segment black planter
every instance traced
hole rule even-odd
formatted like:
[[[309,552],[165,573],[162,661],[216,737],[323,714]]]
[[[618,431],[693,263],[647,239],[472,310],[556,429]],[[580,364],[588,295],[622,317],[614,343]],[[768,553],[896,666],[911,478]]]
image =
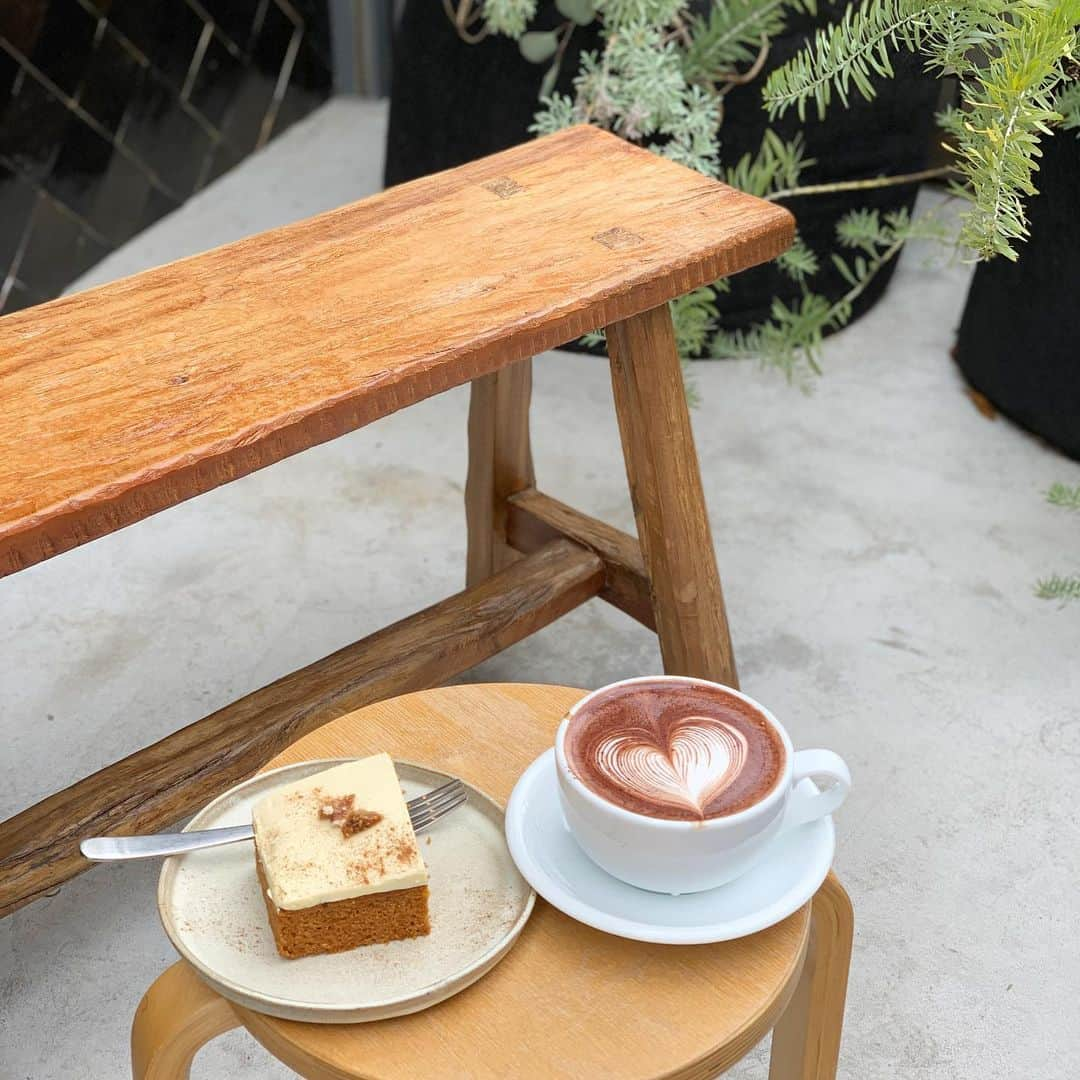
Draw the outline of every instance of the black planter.
[[[387,187],[467,162],[531,139],[528,130],[538,109],[540,86],[548,65],[530,63],[521,56],[517,42],[502,36],[490,36],[473,46],[462,41],[440,4],[431,0],[407,0],[394,36],[392,85],[384,177]],[[581,50],[597,47],[599,35],[595,23],[575,31],[562,64],[557,90],[570,94]],[[550,29],[563,21],[552,2],[541,4],[533,29]]]
[[[1018,247],[1019,259],[1015,264],[1001,258],[979,265],[973,278],[958,335],[956,358],[967,380],[1003,413],[1073,457],[1080,460],[1080,349],[1077,326],[1077,297],[1080,286],[1080,219],[1075,199],[1080,188],[1080,141],[1073,132],[1062,132],[1043,142],[1044,155],[1035,181],[1040,193],[1028,202],[1031,238]]]
[[[515,43],[499,36],[471,46],[461,41],[440,7],[429,0],[408,0],[395,38],[394,69],[385,174],[388,185],[447,168],[525,141],[536,109],[539,89],[546,67],[524,61]],[[771,125],[784,138],[803,130],[809,155],[818,163],[803,174],[803,183],[821,183],[916,171],[925,166],[940,84],[922,71],[920,60],[905,54],[896,58],[896,79],[881,83],[877,99],[870,104],[857,97],[847,109],[834,105],[825,121],[810,119],[801,125],[794,110]],[[916,184],[864,192],[799,198],[787,203],[797,217],[802,238],[821,256],[822,270],[812,281],[814,289],[835,299],[849,288],[826,256],[834,247],[834,223],[846,211],[857,208],[893,210],[914,204]],[[732,163],[748,152],[756,152],[769,122],[759,100],[765,74],[792,57],[819,23],[808,17],[796,17],[785,34],[774,40],[762,78],[727,95],[721,136],[723,161]],[[724,328],[737,330],[766,319],[774,296],[795,303],[801,290],[772,264],[738,274],[731,282],[731,291],[718,297]],[[561,70],[558,89],[569,93],[581,50],[598,47],[597,25],[576,29]],[[890,264],[855,302],[855,318],[868,309],[882,294],[896,264]],[[542,5],[536,28],[553,27],[561,20],[552,3]]]

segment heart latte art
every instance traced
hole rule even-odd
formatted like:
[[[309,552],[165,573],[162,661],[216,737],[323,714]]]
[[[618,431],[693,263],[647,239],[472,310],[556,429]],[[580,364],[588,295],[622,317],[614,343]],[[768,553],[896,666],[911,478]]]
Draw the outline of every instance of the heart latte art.
[[[654,817],[699,820],[734,813],[755,803],[772,789],[783,768],[785,751],[780,737],[762,714],[747,702],[719,688],[656,680],[616,686],[585,703],[572,718],[564,745],[571,771],[596,794],[627,809]]]
[[[690,811],[704,818],[706,806],[738,778],[746,762],[748,743],[745,736],[729,724],[707,716],[689,716],[675,723],[664,748],[642,739],[641,734],[610,734],[599,741],[595,750],[595,768],[613,783],[652,802]]]

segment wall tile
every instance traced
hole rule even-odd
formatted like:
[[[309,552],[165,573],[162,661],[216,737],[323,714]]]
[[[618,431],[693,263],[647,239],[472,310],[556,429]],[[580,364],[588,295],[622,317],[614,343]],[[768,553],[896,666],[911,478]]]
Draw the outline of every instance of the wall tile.
[[[206,130],[184,106],[172,88],[152,68],[146,70],[138,88],[132,97],[122,135],[122,145],[147,166],[148,171],[158,179],[160,186],[173,195],[185,198],[194,192],[201,164],[213,140]]]
[[[188,102],[218,130],[222,130],[229,107],[239,90],[247,73],[247,66],[244,60],[233,53],[220,32],[216,32],[207,45],[197,70],[194,75],[187,98]]]
[[[17,273],[19,280],[38,295],[49,296],[57,294],[70,279],[72,273],[76,276],[86,270],[107,253],[109,249],[90,238],[77,220],[42,192],[38,198],[32,217],[27,242]]]
[[[49,298],[31,292],[23,283],[16,279],[8,283],[8,290],[5,296],[3,286],[0,284],[0,298],[3,304],[3,311],[7,313],[22,309],[44,301]]]
[[[79,5],[76,0],[52,0],[47,4],[16,0],[10,7],[37,8],[41,9],[39,22],[32,37],[24,36],[21,49],[17,42],[12,43],[46,78],[68,96],[73,96],[81,83],[94,48],[98,19]],[[3,31],[5,19],[0,15],[0,35]]]
[[[332,70],[332,55],[329,20],[320,18],[320,11],[323,6],[322,0],[291,0],[291,7],[297,12],[308,31],[305,35],[305,41],[321,62],[323,68],[328,72]]]
[[[114,152],[94,191],[93,200],[86,210],[86,216],[90,224],[115,247],[124,243],[138,232],[152,188],[150,178],[144,166],[121,153]],[[173,199],[173,206],[178,205]]]
[[[257,29],[257,18],[261,19],[261,13],[271,0],[202,0],[202,5],[225,37],[243,54],[249,53],[251,43]],[[324,21],[328,24],[324,10],[323,15]]]
[[[326,99],[332,86],[327,0],[0,0],[0,314],[52,297],[107,252],[178,207],[183,200]]]
[[[108,9],[108,19],[113,28],[121,33],[144,54],[160,78],[178,90],[183,86],[205,26],[203,20],[182,0],[117,0]]]
[[[8,160],[22,173],[32,180],[40,182],[48,176],[59,153],[72,113],[58,98],[24,70],[20,70],[15,80],[13,90],[0,117],[0,157]]]
[[[113,144],[95,130],[71,115],[55,160],[43,186],[53,197],[84,218],[89,215],[102,174],[106,171],[114,151]]]
[[[111,27],[106,26],[88,63],[83,82],[78,89],[77,99],[81,107],[112,135],[120,131],[129,103],[143,77],[143,68],[132,51]]]
[[[2,39],[0,39],[0,119],[4,115],[10,98],[15,90],[17,81],[20,81],[23,70],[14,56],[2,48]]]
[[[275,92],[282,68],[291,61],[291,44],[298,29],[279,7],[270,2],[252,45],[248,76],[240,90],[226,123],[225,136],[242,154],[250,153],[263,142],[268,120],[272,123],[276,110]]]
[[[0,160],[0,286],[9,273],[37,197],[37,189]]]
[[[180,202],[154,188],[150,188],[140,217],[138,231],[148,227],[178,207]]]

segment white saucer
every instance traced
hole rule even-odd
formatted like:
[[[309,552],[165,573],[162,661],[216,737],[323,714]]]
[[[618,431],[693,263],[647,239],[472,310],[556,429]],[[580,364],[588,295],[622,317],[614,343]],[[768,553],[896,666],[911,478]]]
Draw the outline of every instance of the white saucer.
[[[785,919],[808,901],[823,882],[831,866],[835,848],[835,830],[830,817],[782,832],[774,841],[766,858],[746,874],[721,888],[677,897],[649,892],[621,882],[596,866],[581,850],[565,825],[558,797],[554,750],[548,750],[529,767],[513,789],[505,814],[506,837],[511,854],[522,875],[544,899],[570,917],[602,931],[630,939],[667,944],[698,944],[729,940],[753,934]]]

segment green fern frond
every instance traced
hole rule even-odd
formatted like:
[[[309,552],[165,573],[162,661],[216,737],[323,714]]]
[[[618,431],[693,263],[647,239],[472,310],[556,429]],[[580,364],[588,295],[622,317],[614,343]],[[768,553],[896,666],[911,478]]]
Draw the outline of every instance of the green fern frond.
[[[940,130],[955,141],[959,139],[963,133],[964,115],[962,110],[951,105],[935,113],[935,123]]]
[[[739,64],[753,61],[761,48],[762,41],[771,39],[783,31],[786,23],[787,8],[803,6],[782,0],[727,0],[712,4],[707,19],[695,14],[689,21],[690,41],[686,48],[684,66],[688,78],[714,80],[720,75],[733,69]]]
[[[976,79],[964,85],[964,118],[955,149],[960,169],[971,187],[973,207],[965,217],[960,240],[984,259],[998,254],[1016,260],[1015,242],[1025,239],[1028,233],[1024,199],[1036,192],[1033,178],[1041,154],[1039,142],[1059,115],[1055,110],[1055,91],[1063,76],[1062,61],[1075,44],[1076,23],[1080,18],[1080,0],[1029,0],[1015,5],[997,40],[997,53],[989,58]]]
[[[747,193],[763,198],[782,190],[787,190],[797,186],[802,172],[817,163],[815,159],[805,157],[805,144],[801,132],[785,142],[772,128],[765,130],[757,155],[746,154],[724,172],[724,179],[729,185]]]
[[[1054,482],[1046,492],[1046,501],[1052,505],[1073,511],[1080,511],[1080,486],[1070,487],[1059,482]]]
[[[900,49],[922,52],[929,69],[962,75],[962,107],[941,115],[972,205],[963,218],[960,241],[982,259],[998,255],[1016,259],[1015,243],[1027,237],[1025,199],[1035,192],[1033,180],[1040,154],[1039,141],[1064,114],[1056,109],[1060,101],[1074,121],[1080,125],[1080,92],[1059,95],[1056,91],[1064,76],[1063,60],[1075,52],[1080,0],[866,0],[847,10],[840,22],[819,31],[810,45],[768,78],[763,98],[773,116],[795,105],[803,118],[808,101],[815,102],[819,115],[824,115],[834,93],[846,104],[854,87],[867,99],[874,97],[874,78],[892,76],[890,54]]]
[[[1071,601],[1080,600],[1080,575],[1073,575],[1065,577],[1053,573],[1050,577],[1041,579],[1036,583],[1035,594],[1039,599],[1057,601],[1064,603]]]
[[[769,320],[744,331],[720,331],[712,341],[712,355],[716,357],[745,358],[754,356],[765,366],[774,367],[783,373],[789,382],[797,382],[805,387],[807,374],[820,374],[820,352],[825,331],[834,328],[835,310],[826,297],[818,294],[807,294],[792,308],[776,297],[771,306]]]
[[[714,327],[718,312],[715,302],[715,291],[710,287],[701,287],[672,301],[670,307],[676,335],[676,344],[679,355],[683,357],[699,356],[705,348]]]
[[[850,321],[854,302],[865,290],[884,266],[892,260],[909,239],[922,238],[950,243],[953,238],[946,225],[932,214],[925,214],[913,219],[906,209],[881,214],[876,210],[853,210],[841,218],[836,227],[838,243],[855,253],[848,258],[832,252],[831,261],[850,288],[831,305],[823,296],[808,293],[796,307],[790,308],[775,299],[768,321],[743,332],[720,332],[713,339],[712,354],[716,356],[758,356],[764,365],[779,368],[790,381],[799,381],[805,386],[805,375],[820,373],[820,352],[825,332],[841,329]]]
[[[788,250],[776,258],[776,264],[789,278],[799,284],[804,284],[808,278],[813,277],[819,270],[820,266],[818,258],[814,251],[808,247],[800,235],[796,235],[792,245]]]
[[[893,71],[889,53],[901,48],[916,52],[930,28],[930,13],[947,0],[862,0],[858,7],[848,7],[841,20],[818,30],[812,42],[784,66],[774,71],[766,81],[763,98],[771,116],[780,115],[793,105],[804,121],[807,103],[813,99],[820,117],[824,117],[834,91],[846,106],[853,86],[868,100],[874,97],[873,77],[892,77]]]
[[[894,230],[882,222],[880,212],[876,209],[857,209],[848,212],[837,222],[836,233],[838,242],[844,247],[861,250],[872,255],[879,247],[886,246],[892,242]],[[908,222],[900,222],[901,229]]]
[[[977,72],[981,57],[994,52],[995,42],[1002,20],[1007,20],[1011,0],[950,0],[930,11],[924,47],[928,68],[942,75],[957,75],[965,77]]]

